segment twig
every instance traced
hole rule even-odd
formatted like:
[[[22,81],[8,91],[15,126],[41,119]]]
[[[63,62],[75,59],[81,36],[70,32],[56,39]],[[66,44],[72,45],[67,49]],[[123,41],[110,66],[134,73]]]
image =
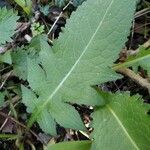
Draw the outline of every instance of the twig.
[[[145,48],[148,48],[150,45],[150,38],[148,41],[143,44],[144,49]]]
[[[87,138],[90,139],[90,137],[87,133],[80,130],[78,131]]]
[[[0,91],[2,89],[7,80],[10,76],[12,73],[12,71],[10,71],[3,82],[2,83],[0,87]]]
[[[140,48],[139,48],[135,50],[129,50],[127,51],[127,55],[136,55],[138,52],[139,54]],[[150,45],[150,39],[141,46],[145,48],[145,49],[149,47]]]
[[[150,93],[150,83],[148,79],[145,79],[143,78],[139,75],[135,73],[130,69],[126,68],[122,68],[124,67],[122,65],[118,66],[120,65],[116,66],[115,68],[115,66],[111,69],[116,70],[114,71],[118,72],[126,76],[127,76],[140,85],[145,88],[148,89],[149,95]],[[127,56],[132,55],[136,55],[140,50],[140,48],[139,48],[135,50],[130,50],[126,51],[126,54]],[[145,49],[149,47],[150,45],[150,39],[142,45]]]
[[[144,9],[139,11],[135,14],[134,18],[137,18],[147,14],[150,12],[150,8],[146,8]]]
[[[7,101],[0,107],[0,111],[1,110],[9,106],[10,102],[9,104],[9,101]],[[21,98],[18,96],[14,96],[16,97],[12,98],[12,102],[13,104],[20,100]]]
[[[27,140],[27,143],[30,145],[31,149],[32,150],[36,150],[35,146],[30,142],[32,141]]]
[[[33,134],[31,135],[33,135],[38,139],[39,139],[42,144],[43,144],[43,140],[34,132],[30,129],[28,128],[26,127],[28,126],[26,126],[15,119],[13,117],[9,116],[6,114],[0,111],[0,115],[6,118],[10,119],[14,122],[28,131],[31,131],[29,132]]]
[[[15,75],[14,71],[12,70],[2,75],[1,78],[2,81],[6,79],[8,77],[14,77]],[[10,73],[11,71],[11,75]]]
[[[66,10],[69,5],[72,4],[72,1],[69,1],[68,3],[63,9],[60,13],[59,15],[51,27],[48,33],[46,34],[49,35],[55,26],[58,21],[62,15],[64,10]]]
[[[8,120],[8,118],[6,118],[2,125],[1,124],[0,131],[4,128],[4,127],[6,124]],[[12,114],[11,113],[11,111],[9,111],[8,115]]]
[[[131,70],[127,68],[120,68],[116,70],[118,72],[124,75],[129,77],[130,78],[138,84],[142,86],[144,88],[148,89],[149,95],[150,93],[150,82],[146,79],[143,78],[139,75],[135,73]]]
[[[6,118],[2,125],[1,124],[0,131],[1,131],[6,124],[8,120],[8,118]],[[11,115],[11,109],[8,114],[8,116]],[[16,107],[17,103],[13,105],[15,106],[13,107]],[[13,103],[13,98],[12,100],[12,105]]]
[[[133,41],[134,34],[134,31],[135,30],[131,30],[131,36],[130,45],[130,49]],[[132,25],[132,29],[134,28],[135,24],[135,20],[134,18]]]

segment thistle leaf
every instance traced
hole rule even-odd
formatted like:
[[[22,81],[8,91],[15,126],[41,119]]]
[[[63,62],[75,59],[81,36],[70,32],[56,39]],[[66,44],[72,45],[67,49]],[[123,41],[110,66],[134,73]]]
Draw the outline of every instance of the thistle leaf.
[[[100,107],[93,113],[93,124],[94,130],[92,134],[92,136],[94,139],[91,150],[100,150],[98,149],[104,150],[108,149],[114,150],[118,149],[125,150],[129,149],[136,150],[147,150],[149,149],[150,137],[149,139],[150,133],[150,115],[147,114],[148,110],[150,109],[150,105],[146,104],[143,103],[141,97],[137,96],[131,96],[127,93],[121,94],[110,94],[106,93],[104,97],[107,102],[106,106]]]
[[[136,1],[105,0],[97,0],[93,1],[89,0],[79,7],[75,14],[73,13],[66,26],[63,33],[59,36],[58,40],[54,42],[54,46],[51,49],[44,39],[40,46],[41,50],[39,54],[40,64],[33,59],[28,59],[28,81],[31,88],[38,96],[36,101],[40,104],[34,105],[33,114],[28,123],[29,128],[33,123],[42,113],[45,109],[59,124],[67,128],[86,130],[77,112],[70,104],[77,103],[77,104],[96,105],[103,105],[103,100],[102,98],[93,87],[94,85],[119,78],[120,76],[118,75],[110,69],[117,57],[119,52],[126,40],[134,13]],[[31,105],[31,102],[26,104],[27,106]],[[25,98],[23,101],[27,101]]]
[[[39,124],[42,130],[47,133],[52,135],[56,135],[56,124],[54,120],[49,114],[46,110],[43,110],[42,114],[38,117],[37,121]],[[38,108],[38,102],[36,97],[34,93],[28,89],[26,87],[22,86],[22,95],[23,103],[28,106],[27,111],[27,112],[31,113],[37,105]]]
[[[0,45],[5,43],[6,41],[9,42],[12,40],[11,37],[11,35],[12,37],[14,33],[15,35],[15,30],[17,25],[17,21],[19,18],[16,13],[14,13],[12,9],[8,10],[7,11],[6,7],[2,7],[4,8],[0,8]]]

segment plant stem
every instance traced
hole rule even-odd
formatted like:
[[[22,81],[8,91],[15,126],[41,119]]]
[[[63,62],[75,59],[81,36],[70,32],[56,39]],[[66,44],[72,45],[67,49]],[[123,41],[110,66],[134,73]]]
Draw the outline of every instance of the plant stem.
[[[65,11],[67,9],[70,4],[72,4],[72,2],[70,0],[68,3],[63,9],[60,13],[59,15],[51,27],[47,34],[48,36],[50,34],[56,24],[62,15],[64,10]]]
[[[127,68],[120,68],[116,70],[118,72],[126,76],[127,76],[140,85],[144,88],[148,89],[149,95],[150,93],[150,84],[148,80],[143,78],[142,77],[131,70]]]

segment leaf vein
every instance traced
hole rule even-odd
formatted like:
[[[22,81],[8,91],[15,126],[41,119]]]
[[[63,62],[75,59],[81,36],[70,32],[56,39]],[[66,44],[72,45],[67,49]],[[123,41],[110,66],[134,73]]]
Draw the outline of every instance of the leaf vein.
[[[126,129],[116,114],[111,108],[109,105],[106,106],[108,109],[112,114],[122,129],[127,137],[128,137],[130,141],[137,150],[140,150],[138,146],[137,146],[135,142],[132,138],[128,133]]]
[[[49,101],[49,100],[53,98],[53,97],[63,84],[70,75],[74,69],[80,61],[83,56],[91,43],[96,35],[98,31],[101,27],[105,19],[105,18],[109,11],[114,1],[115,0],[111,0],[110,4],[108,6],[108,8],[107,8],[105,13],[102,19],[99,24],[94,33],[90,39],[87,45],[83,51],[80,56],[74,64],[70,70],[60,83],[55,89],[44,104],[45,106]]]

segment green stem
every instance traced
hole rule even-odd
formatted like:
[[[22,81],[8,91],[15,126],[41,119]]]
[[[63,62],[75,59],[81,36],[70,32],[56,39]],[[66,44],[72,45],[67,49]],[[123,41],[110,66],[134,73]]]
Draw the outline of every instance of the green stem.
[[[14,134],[0,134],[0,139],[6,139],[13,140],[18,138],[18,135]]]

